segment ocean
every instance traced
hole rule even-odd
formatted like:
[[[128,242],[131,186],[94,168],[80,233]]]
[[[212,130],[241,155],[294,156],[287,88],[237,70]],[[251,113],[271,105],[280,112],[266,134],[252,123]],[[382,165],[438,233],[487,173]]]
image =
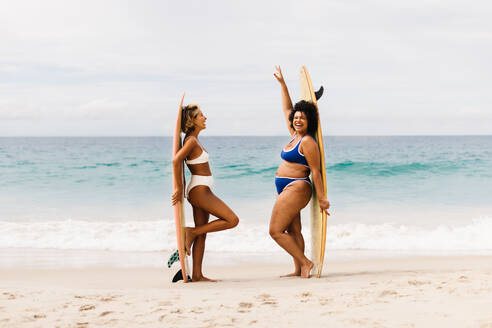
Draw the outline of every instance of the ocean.
[[[0,267],[18,265],[19,254],[25,263],[35,263],[26,255],[65,252],[84,257],[94,253],[122,259],[122,265],[130,265],[128,258],[134,259],[134,265],[161,265],[175,246],[175,228],[170,198],[172,192],[171,137],[1,137],[0,142],[0,254],[15,254],[15,256],[0,256]],[[381,254],[492,254],[492,136],[433,136],[343,137],[329,136],[324,139],[329,199],[332,205],[328,219],[327,254],[350,254],[356,256],[371,252]],[[227,259],[260,258],[288,261],[289,257],[270,239],[268,225],[275,197],[274,176],[280,161],[280,150],[289,140],[289,136],[267,137],[214,137],[202,136],[200,140],[211,156],[211,168],[215,179],[214,192],[238,214],[240,223],[237,229],[210,234],[207,238],[207,254],[227,265]],[[309,214],[307,209],[302,212],[305,238],[309,239]],[[191,206],[185,202],[187,222],[192,225]]]

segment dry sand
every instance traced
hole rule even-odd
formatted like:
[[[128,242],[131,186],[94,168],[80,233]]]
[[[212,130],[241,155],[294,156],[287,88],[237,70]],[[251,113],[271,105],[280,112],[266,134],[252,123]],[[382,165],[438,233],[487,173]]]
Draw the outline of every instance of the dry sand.
[[[207,268],[206,272],[210,277],[222,279],[219,283],[170,283],[167,269],[141,269],[103,268],[46,270],[38,269],[0,269],[0,327],[252,327],[492,327],[492,257],[429,257],[340,261],[327,263],[321,279],[278,278],[279,274],[287,273],[291,267],[286,265],[256,265]]]

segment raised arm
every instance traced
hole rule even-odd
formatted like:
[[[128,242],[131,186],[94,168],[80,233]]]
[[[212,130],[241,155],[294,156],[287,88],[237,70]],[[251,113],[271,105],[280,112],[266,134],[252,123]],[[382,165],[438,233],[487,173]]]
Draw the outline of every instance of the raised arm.
[[[175,138],[174,142],[176,143],[173,148],[176,153],[173,153],[173,182],[174,189],[172,197],[172,202],[173,206],[179,200],[183,190],[183,183],[182,178],[184,169],[182,164],[187,155],[193,147],[190,142],[186,143],[191,145],[184,145],[180,150],[179,147],[180,139],[175,134]],[[182,109],[185,93],[183,93],[179,105],[177,118],[176,123],[175,133],[180,134],[182,114]],[[187,152],[183,149],[191,148]]]
[[[330,204],[326,197],[323,186],[322,178],[320,168],[320,156],[319,149],[315,140],[311,137],[306,137],[308,138],[304,138],[300,146],[303,153],[307,161],[312,174],[313,183],[321,210],[326,212],[328,216],[329,214],[327,210],[330,206]]]
[[[284,115],[288,130],[291,135],[294,135],[295,133],[294,129],[290,126],[289,116],[293,108],[292,102],[285,82],[281,71],[280,66],[275,66],[276,72],[277,73],[274,73],[275,78],[277,79],[281,86],[282,102],[282,107]]]

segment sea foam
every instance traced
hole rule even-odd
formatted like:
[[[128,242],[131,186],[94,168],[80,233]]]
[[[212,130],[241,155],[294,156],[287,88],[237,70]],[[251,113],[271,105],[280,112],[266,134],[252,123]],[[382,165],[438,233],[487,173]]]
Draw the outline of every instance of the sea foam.
[[[134,251],[138,252],[159,251],[169,251],[176,248],[174,221],[170,220],[114,222],[98,222],[78,220],[66,220],[64,221],[38,222],[0,222],[0,248],[28,248],[41,249]],[[442,225],[431,228],[426,228],[408,225],[351,223],[347,224],[328,225],[327,242],[327,250],[399,250],[411,252],[434,251],[467,251],[476,252],[492,250],[492,217],[482,217],[472,220],[469,225],[452,226]],[[207,249],[217,252],[238,253],[271,252],[282,251],[268,235],[268,225],[243,222],[233,230],[212,233],[207,236]],[[309,228],[305,227],[303,231],[308,253],[310,236]]]

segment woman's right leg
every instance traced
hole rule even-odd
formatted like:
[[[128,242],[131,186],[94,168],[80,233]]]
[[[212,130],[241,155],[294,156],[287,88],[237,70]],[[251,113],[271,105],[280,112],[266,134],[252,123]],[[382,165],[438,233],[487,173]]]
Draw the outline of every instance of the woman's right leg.
[[[200,226],[196,226],[195,228],[186,228],[185,247],[189,253],[189,251],[194,240],[198,236],[204,234],[233,228],[240,222],[237,216],[224,202],[214,195],[208,186],[199,185],[193,188],[188,195],[188,199],[192,206],[199,208],[216,217],[218,219]]]

